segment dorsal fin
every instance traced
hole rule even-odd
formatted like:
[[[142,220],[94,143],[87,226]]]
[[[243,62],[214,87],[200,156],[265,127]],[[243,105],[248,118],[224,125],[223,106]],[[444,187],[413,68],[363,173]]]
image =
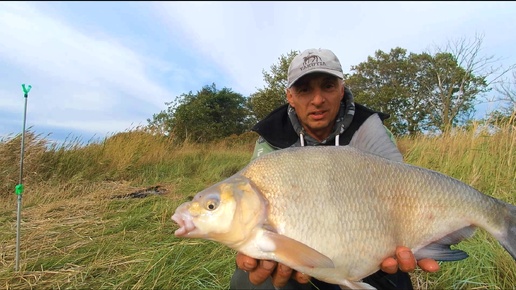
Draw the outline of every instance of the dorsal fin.
[[[366,152],[374,154],[395,161],[403,162],[403,157],[396,145],[391,139],[386,130],[378,114],[373,114],[364,122],[353,136],[349,145]]]

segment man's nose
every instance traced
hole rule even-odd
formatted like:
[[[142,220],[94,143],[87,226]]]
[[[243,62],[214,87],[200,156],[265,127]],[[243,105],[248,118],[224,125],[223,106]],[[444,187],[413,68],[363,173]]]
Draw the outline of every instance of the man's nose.
[[[320,89],[316,89],[315,91],[314,89],[314,94],[312,99],[312,103],[315,105],[319,105],[325,102],[325,100],[323,96],[322,91]]]

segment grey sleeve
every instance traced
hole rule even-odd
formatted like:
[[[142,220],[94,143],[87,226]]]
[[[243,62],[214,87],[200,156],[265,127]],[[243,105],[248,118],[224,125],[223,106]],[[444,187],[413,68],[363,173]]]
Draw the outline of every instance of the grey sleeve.
[[[274,147],[267,142],[261,137],[259,137],[255,144],[254,150],[253,154],[251,158],[251,161],[263,155],[276,150],[279,149]]]

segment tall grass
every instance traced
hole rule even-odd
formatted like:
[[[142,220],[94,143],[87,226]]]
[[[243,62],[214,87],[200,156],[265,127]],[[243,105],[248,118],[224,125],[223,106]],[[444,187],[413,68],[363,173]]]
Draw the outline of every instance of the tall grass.
[[[406,162],[441,172],[460,180],[487,194],[516,205],[516,128],[508,123],[499,124],[501,129],[497,133],[493,133],[478,124],[474,124],[469,130],[457,130],[449,134],[435,137],[423,136],[401,139],[398,144],[402,151]],[[460,243],[457,247],[467,252],[471,256],[463,261],[443,263],[438,274],[430,274],[418,272],[413,277],[418,288],[425,289],[516,289],[516,267],[514,259],[499,245],[497,241],[484,231],[480,229],[472,239]]]
[[[111,136],[100,142],[83,145],[73,142],[60,145],[50,144],[44,136],[38,136],[30,132],[26,135],[24,189],[22,213],[20,271],[14,271],[16,219],[16,199],[13,189],[18,182],[20,145],[20,135],[0,140],[0,286],[10,289],[227,289],[234,266],[234,251],[216,243],[207,241],[179,239],[174,237],[175,224],[169,219],[176,207],[198,191],[233,174],[249,162],[256,136],[250,133],[207,144],[173,144],[170,138],[155,135],[144,130],[136,129]],[[516,130],[509,125],[503,125],[497,134],[488,134],[477,127],[445,136],[404,138],[397,140],[406,162],[443,172],[500,199],[515,204],[516,172]],[[437,273],[413,272],[412,277],[417,289],[507,289],[516,286],[516,273],[514,260],[486,233],[479,231],[474,238],[458,245],[471,256],[466,260],[441,264],[441,270]],[[152,194],[145,198],[118,198],[157,184],[166,189],[165,194]]]

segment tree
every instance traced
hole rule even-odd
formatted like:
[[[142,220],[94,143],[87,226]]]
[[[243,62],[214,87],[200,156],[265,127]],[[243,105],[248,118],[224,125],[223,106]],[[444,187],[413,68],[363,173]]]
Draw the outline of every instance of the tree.
[[[154,130],[168,135],[180,141],[190,140],[196,142],[204,142],[218,139],[229,136],[232,134],[240,134],[249,129],[249,111],[246,106],[246,99],[240,94],[233,92],[228,87],[218,91],[214,83],[210,86],[205,86],[195,94],[191,92],[177,97],[175,101],[166,103],[168,107],[166,110],[154,115],[152,120],[148,119],[149,125]]]
[[[475,102],[480,93],[488,92],[488,86],[485,77],[479,76],[475,76],[471,70],[460,66],[456,58],[452,53],[437,53],[433,58],[431,63],[430,72],[434,79],[428,84],[425,87],[430,98],[429,107],[433,113],[430,116],[433,127],[443,132],[447,132],[456,125],[464,124],[468,119],[474,108]]]
[[[385,122],[395,135],[414,134],[425,129],[426,122],[429,113],[426,96],[422,95],[421,84],[427,81],[428,75],[426,71],[429,59],[428,55],[407,54],[406,49],[397,47],[386,53],[380,50],[376,51],[374,57],[369,56],[367,61],[351,67],[353,74],[346,76],[346,84],[353,92],[356,102],[380,111],[391,114],[390,118]]]
[[[516,70],[513,70],[512,75],[512,81],[507,79],[499,83],[500,84],[496,87],[496,91],[501,95],[497,99],[505,103],[498,111],[503,116],[509,117],[510,116],[516,114]]]
[[[395,134],[412,134],[423,131],[431,130],[447,132],[454,126],[464,124],[471,116],[474,111],[474,106],[491,90],[490,86],[498,81],[508,70],[504,70],[500,67],[493,67],[494,62],[493,57],[484,57],[479,55],[483,37],[477,36],[474,41],[468,42],[464,39],[454,42],[449,42],[444,49],[438,47],[434,53],[406,54],[406,50],[399,48],[394,49],[388,54],[378,50],[373,57],[368,57],[367,61],[352,67],[354,74],[348,77],[347,82],[354,94],[356,100],[374,109],[391,114],[391,119],[387,120],[387,124]]]
[[[434,83],[430,83],[425,87],[432,100],[429,104],[432,111],[431,120],[432,124],[442,132],[448,132],[453,126],[464,123],[469,117],[470,113],[474,111],[474,106],[485,99],[486,95],[491,89],[491,85],[497,83],[503,75],[515,66],[512,66],[508,69],[504,69],[501,65],[495,66],[495,62],[499,61],[492,56],[480,56],[483,39],[483,35],[476,35],[474,39],[469,41],[463,38],[453,41],[449,41],[445,47],[436,47],[431,64],[430,72],[434,79]]]
[[[288,68],[293,58],[301,52],[296,51],[291,51],[285,55],[281,55],[278,59],[278,63],[271,66],[270,72],[262,71],[266,85],[266,86],[250,96],[250,106],[255,118],[259,119],[263,118],[277,107],[286,103],[286,92]]]

